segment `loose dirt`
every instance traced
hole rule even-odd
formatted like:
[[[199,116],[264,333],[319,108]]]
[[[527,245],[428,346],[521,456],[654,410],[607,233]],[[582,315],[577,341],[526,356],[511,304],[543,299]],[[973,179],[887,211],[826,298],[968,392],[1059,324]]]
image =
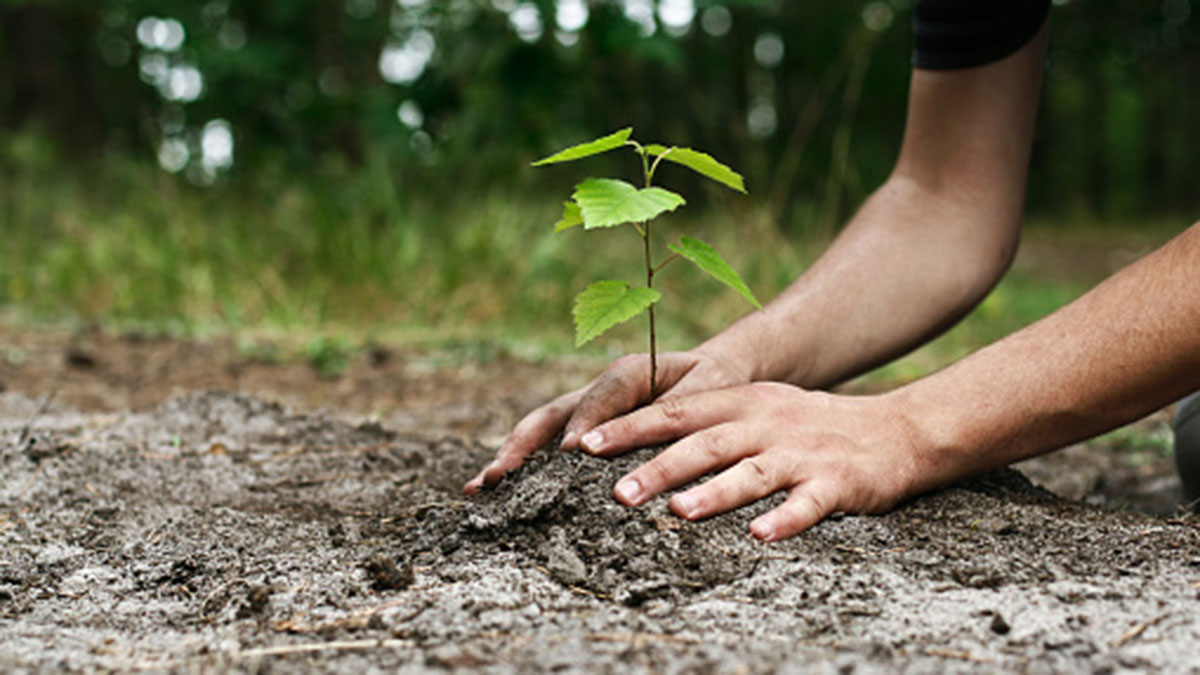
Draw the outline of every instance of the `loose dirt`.
[[[374,366],[365,355],[337,380],[309,379],[302,365],[263,365],[250,394],[192,389],[169,373],[226,373],[222,345],[195,345],[197,369],[164,367],[155,389],[185,392],[130,404],[135,388],[116,355],[123,338],[96,337],[93,365],[73,364],[59,337],[22,336],[29,359],[0,372],[0,545],[0,670],[305,671],[386,669],[656,671],[1093,671],[1200,671],[1200,520],[1117,509],[1095,476],[1061,482],[1084,501],[1067,500],[1035,486],[1015,470],[991,474],[911,501],[884,517],[837,517],[790,541],[764,546],[748,536],[745,524],[769,502],[694,524],[670,516],[665,495],[638,509],[625,509],[610,499],[614,480],[654,450],[609,460],[545,449],[498,487],[468,500],[457,489],[492,452],[494,440],[520,411],[576,375],[545,377],[546,367],[500,359],[451,371],[412,365],[425,357],[399,353]],[[1171,499],[1161,457],[1150,451],[1142,464],[1111,460],[1120,478],[1155,483],[1141,503],[1160,512]],[[360,396],[347,383],[376,382],[371,407],[345,403],[334,416],[315,407]],[[1047,475],[1110,450],[1080,445],[1073,457],[1027,467]],[[458,416],[478,405],[483,422],[468,423]],[[78,391],[116,403],[88,406]],[[474,389],[452,389],[496,383],[496,397]],[[304,402],[301,381],[320,391]],[[121,354],[151,355],[135,344]],[[165,341],[155,349],[181,350],[179,343]]]

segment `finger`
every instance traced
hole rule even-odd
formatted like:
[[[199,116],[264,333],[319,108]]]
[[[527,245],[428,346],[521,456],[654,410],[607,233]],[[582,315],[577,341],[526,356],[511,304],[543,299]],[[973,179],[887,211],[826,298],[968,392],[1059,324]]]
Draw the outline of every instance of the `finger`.
[[[594,427],[634,408],[649,397],[649,357],[645,355],[630,355],[617,360],[588,387],[578,406],[567,422],[565,427],[562,448],[567,449],[578,447],[580,436]]]
[[[463,487],[464,493],[473,494],[485,485],[493,484],[499,481],[504,474],[519,467],[530,453],[551,442],[558,433],[584,394],[585,389],[579,389],[563,395],[544,405],[530,413],[519,422],[498,450],[496,458]]]
[[[596,427],[634,409],[652,398],[650,391],[650,358],[645,354],[625,356],[615,362],[593,382],[566,425],[564,432],[563,449],[578,448],[581,436]],[[675,353],[661,355],[658,364],[656,391],[661,394],[665,389],[673,393],[677,383],[687,375],[697,363],[694,359]]]
[[[670,441],[709,427],[731,420],[749,403],[743,388],[703,392],[689,396],[667,398],[596,427],[580,438],[581,447],[591,453],[601,455],[619,454],[632,448]]]
[[[617,482],[614,488],[614,494],[621,503],[630,506],[640,505],[664,490],[689,482],[715,470],[728,466],[749,452],[746,446],[746,439],[734,438],[735,425],[723,424],[696,433],[676,443]]]
[[[758,517],[750,523],[749,528],[753,535],[764,541],[778,541],[795,535],[810,528],[835,511],[837,500],[836,489],[831,483],[815,480],[805,482],[793,489],[788,499],[778,507]]]
[[[712,479],[685,492],[675,495],[668,503],[675,514],[688,520],[701,519],[733,509],[758,500],[788,486],[791,482],[790,463],[786,455],[779,453],[761,453],[744,458]]]

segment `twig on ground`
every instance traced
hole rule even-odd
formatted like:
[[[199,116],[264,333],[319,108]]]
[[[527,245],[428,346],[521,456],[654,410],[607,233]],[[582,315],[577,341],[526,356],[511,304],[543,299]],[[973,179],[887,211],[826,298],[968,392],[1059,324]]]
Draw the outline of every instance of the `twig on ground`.
[[[303,477],[284,477],[267,484],[271,487],[285,487],[301,488],[314,486],[326,482],[334,482],[351,477],[347,474],[343,473],[336,473],[321,476]]]
[[[933,647],[922,650],[925,655],[956,659],[975,663],[986,664],[995,663],[991,658],[976,655],[966,651],[948,649]]]
[[[638,632],[624,633],[610,633],[603,632],[589,634],[588,639],[598,642],[631,642],[635,648],[641,648],[650,643],[654,642],[681,645],[693,645],[699,643],[696,639],[667,634]]]
[[[52,390],[42,398],[37,407],[23,426],[16,443],[18,447],[23,446],[29,438],[34,424],[46,411],[50,404],[57,394],[57,390]]]
[[[839,551],[847,553],[852,553],[865,556],[869,555],[901,553],[905,551],[906,547],[898,547],[887,549],[873,551],[858,547],[839,544],[833,548]]]
[[[346,617],[316,624],[304,622],[300,615],[273,623],[272,628],[280,632],[303,633],[311,633],[343,628],[354,629],[365,627],[368,623],[371,617],[383,611],[406,603],[408,598],[398,598],[378,606],[359,610]],[[413,619],[429,607],[429,602],[408,615],[400,619],[399,623],[403,623]]]
[[[1152,619],[1136,625],[1112,642],[1112,649],[1118,649],[1141,636],[1147,629],[1159,623],[1169,616],[1169,613],[1165,613]]]
[[[413,641],[397,639],[376,639],[371,640],[337,641],[318,643],[307,643],[291,645],[281,645],[237,651],[221,654],[160,661],[149,661],[133,664],[130,670],[139,671],[166,669],[206,662],[234,662],[263,657],[327,651],[359,651],[373,649],[393,649],[410,648],[414,646]]]
[[[43,470],[44,464],[39,461],[34,471],[23,487],[20,496],[23,500],[31,490]]]

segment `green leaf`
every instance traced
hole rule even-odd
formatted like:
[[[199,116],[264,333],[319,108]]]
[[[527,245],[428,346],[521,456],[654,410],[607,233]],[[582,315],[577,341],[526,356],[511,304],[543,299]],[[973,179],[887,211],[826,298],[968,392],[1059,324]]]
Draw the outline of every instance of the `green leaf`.
[[[663,213],[677,208],[686,202],[681,196],[661,188],[654,187],[639,189],[628,183],[620,180],[591,178],[578,185],[571,198],[580,206],[585,228],[611,227],[631,222],[646,222]]]
[[[738,274],[709,244],[696,239],[684,236],[681,240],[681,246],[669,245],[670,250],[691,261],[714,278],[738,292],[757,308],[761,310],[762,306]]]
[[[686,148],[670,148],[657,144],[651,144],[644,149],[651,155],[657,157],[669,152],[662,160],[683,165],[704,176],[744,194],[746,193],[743,177],[711,156],[705,153]]]
[[[585,143],[570,147],[533,163],[533,166],[538,166],[571,161],[603,153],[625,145],[632,133],[632,127],[623,129],[604,137]]]
[[[648,288],[631,288],[628,283],[617,281],[599,281],[591,284],[577,296],[573,312],[576,331],[576,347],[581,346],[613,327],[637,316],[652,304],[660,299],[661,295],[658,291]]]
[[[571,200],[564,203],[564,209],[563,214],[560,219],[555,225],[555,233],[583,224],[584,220],[579,205]]]

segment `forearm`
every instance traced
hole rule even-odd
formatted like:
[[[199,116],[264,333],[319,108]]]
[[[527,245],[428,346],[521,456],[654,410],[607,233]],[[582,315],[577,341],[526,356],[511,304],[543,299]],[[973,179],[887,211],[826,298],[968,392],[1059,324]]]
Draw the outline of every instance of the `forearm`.
[[[1200,265],[1200,227],[1199,223],[1162,248],[1109,279],[1088,294],[1049,317],[941,371],[889,394],[910,422],[918,455],[915,475],[921,476],[916,492],[968,474],[1000,466],[1091,437],[1130,422],[1200,388],[1200,285],[1195,283]]]
[[[952,72],[914,71],[903,143],[893,176],[868,201],[821,259],[762,313],[750,315],[700,348],[742,368],[752,380],[784,381],[810,388],[829,386],[900,355],[951,325],[986,294],[1012,259],[1021,219],[1046,38],[1045,28],[1035,40],[1012,56],[988,66]]]
[[[737,363],[754,380],[784,381],[811,388],[829,386],[903,354],[953,324],[985,295],[1009,264],[1016,244],[1020,207],[981,209],[988,196],[934,194],[916,181],[897,174],[870,198],[832,246],[807,272],[761,312],[747,316],[700,348]]]

